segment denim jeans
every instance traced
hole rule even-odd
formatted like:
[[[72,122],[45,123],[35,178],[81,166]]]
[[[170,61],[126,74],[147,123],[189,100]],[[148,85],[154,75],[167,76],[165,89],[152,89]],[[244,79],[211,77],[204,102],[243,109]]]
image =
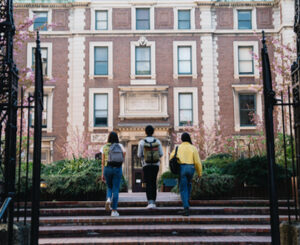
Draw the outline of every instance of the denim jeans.
[[[192,181],[195,170],[194,164],[180,164],[180,181],[179,185],[180,189],[180,193],[184,209],[185,208],[189,208],[189,200],[191,192],[192,185]]]
[[[112,200],[112,206],[111,206],[113,210],[116,210],[118,205],[119,193],[120,185],[122,174],[122,167],[115,167],[108,166],[104,167],[104,176],[106,181],[107,189],[107,198],[113,199]]]
[[[157,179],[157,175],[159,170],[159,166],[153,165],[147,165],[143,167],[144,177],[144,179],[146,183],[146,194],[149,205],[151,203],[155,204],[157,193],[157,183],[156,185]]]

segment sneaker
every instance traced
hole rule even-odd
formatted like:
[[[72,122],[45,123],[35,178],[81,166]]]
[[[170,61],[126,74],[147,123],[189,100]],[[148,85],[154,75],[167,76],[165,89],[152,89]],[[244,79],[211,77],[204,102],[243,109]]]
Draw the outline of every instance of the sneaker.
[[[119,215],[120,214],[116,211],[112,211],[111,214],[112,217],[118,217]]]
[[[105,209],[106,211],[110,211],[111,207],[111,200],[112,199],[108,198],[105,204]]]
[[[146,209],[155,209],[156,208],[156,204],[152,203],[151,203],[147,205]]]

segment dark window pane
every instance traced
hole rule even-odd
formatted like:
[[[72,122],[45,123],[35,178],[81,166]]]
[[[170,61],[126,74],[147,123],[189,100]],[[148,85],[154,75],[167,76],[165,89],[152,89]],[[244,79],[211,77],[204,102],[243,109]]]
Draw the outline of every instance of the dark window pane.
[[[255,122],[253,116],[255,115],[256,111],[256,95],[252,94],[241,94],[239,95],[240,117],[240,126],[251,126],[255,125]]]
[[[100,127],[103,126],[107,126],[108,124],[108,95],[106,94],[95,94],[94,97],[94,126]]]
[[[107,75],[108,73],[108,48],[106,47],[95,47],[94,53],[95,51],[94,62],[94,75]]]
[[[180,93],[179,96],[179,126],[190,125],[192,125],[193,121],[193,119],[192,94],[190,93]]]
[[[139,30],[146,30],[150,29],[150,10],[148,9],[136,9],[136,29]]]
[[[34,22],[33,26],[34,30],[38,30],[37,29],[44,31],[47,31],[48,15],[48,13],[46,12],[34,12]]]
[[[252,12],[250,11],[238,11],[238,29],[252,29]]]
[[[96,23],[96,30],[107,30],[108,28],[108,12],[106,11],[96,11],[96,21],[95,19]]]
[[[178,13],[178,29],[190,29],[190,10],[179,10]]]
[[[136,75],[150,75],[151,73],[151,51],[150,47],[136,47]]]

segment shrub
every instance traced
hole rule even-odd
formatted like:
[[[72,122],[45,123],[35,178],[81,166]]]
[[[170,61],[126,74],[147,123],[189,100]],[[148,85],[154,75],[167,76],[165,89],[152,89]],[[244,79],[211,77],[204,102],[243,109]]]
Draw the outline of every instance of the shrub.
[[[191,196],[192,199],[215,198],[221,198],[230,193],[234,187],[234,183],[235,181],[233,176],[229,175],[222,175],[215,173],[211,173],[213,174],[203,174],[203,176],[199,178],[199,177],[194,176],[193,180],[193,184]]]
[[[163,183],[163,180],[166,179],[178,179],[178,175],[173,174],[172,172],[168,170],[169,171],[164,172],[160,177],[158,181],[158,188],[160,189]]]
[[[268,186],[268,164],[267,157],[263,156],[264,157],[256,156],[251,158],[241,159],[224,167],[222,172],[225,174],[229,174],[235,176],[237,182],[241,184],[245,184],[249,186],[257,186],[264,187]],[[276,164],[275,167],[276,178],[276,182],[279,183],[285,179],[285,169],[281,166]],[[290,176],[290,170],[289,172],[289,178]]]
[[[222,168],[233,162],[234,162],[233,158],[230,154],[224,153],[220,153],[218,154],[214,154],[208,157],[203,163],[204,170],[207,167],[212,167]]]

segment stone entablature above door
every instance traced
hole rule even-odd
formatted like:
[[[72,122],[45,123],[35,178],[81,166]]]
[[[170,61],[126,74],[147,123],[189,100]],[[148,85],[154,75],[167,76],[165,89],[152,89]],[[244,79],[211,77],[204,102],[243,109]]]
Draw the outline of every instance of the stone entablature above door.
[[[166,119],[169,117],[167,109],[168,86],[119,86],[120,104],[120,110],[119,119],[133,119],[156,118]]]

